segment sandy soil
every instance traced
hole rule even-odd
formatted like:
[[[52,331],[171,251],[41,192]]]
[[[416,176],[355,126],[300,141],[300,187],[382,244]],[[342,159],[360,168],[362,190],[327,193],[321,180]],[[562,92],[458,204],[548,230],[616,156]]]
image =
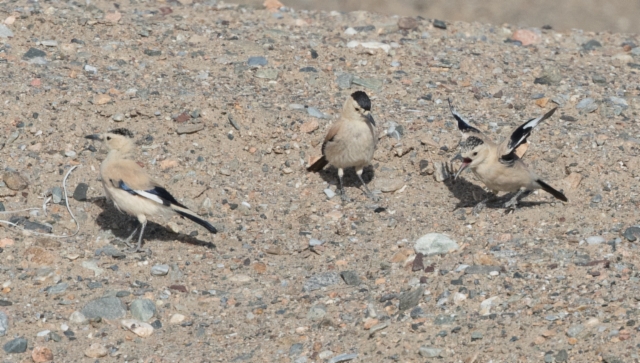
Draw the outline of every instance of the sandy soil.
[[[1,203],[8,212],[36,207],[40,210],[2,214],[28,228],[68,236],[77,228],[63,201],[41,210],[46,195],[60,196],[63,178],[75,166],[67,181],[70,208],[78,221],[79,233],[69,238],[46,237],[0,225],[0,340],[3,362],[44,362],[50,353],[56,362],[335,362],[351,359],[355,362],[638,362],[638,249],[629,227],[638,224],[640,126],[637,40],[621,34],[540,30],[516,36],[533,44],[509,41],[518,28],[458,22],[437,29],[428,19],[412,20],[360,12],[271,11],[214,3],[92,2],[2,2],[2,19],[14,37],[0,40],[2,105],[0,129]],[[470,172],[457,181],[438,181],[439,169],[456,154],[459,133],[446,105],[447,98],[479,128],[498,140],[526,120],[558,106],[559,110],[534,133],[525,160],[551,185],[565,192],[570,202],[561,204],[542,191],[528,196],[512,214],[495,202],[476,217],[470,210],[486,193]],[[149,224],[142,253],[124,255],[118,238],[126,237],[137,224],[105,201],[98,171],[105,149],[83,136],[122,127],[132,131],[140,149],[136,159],[181,202],[219,227],[217,235],[179,218]],[[369,93],[380,136],[374,162],[365,175],[373,190],[384,191],[378,204],[366,199],[352,170],[347,173],[347,191],[354,201],[345,205],[324,193],[338,182],[334,169],[308,175],[303,166],[320,152],[320,141],[346,98],[357,89]],[[427,233],[447,234],[459,248],[439,254],[417,257],[414,242]],[[384,49],[352,48],[353,42],[381,42]],[[132,332],[123,319],[147,320],[154,330],[138,322]],[[399,131],[400,139],[387,135],[390,128]],[[87,184],[86,200],[77,186]]]

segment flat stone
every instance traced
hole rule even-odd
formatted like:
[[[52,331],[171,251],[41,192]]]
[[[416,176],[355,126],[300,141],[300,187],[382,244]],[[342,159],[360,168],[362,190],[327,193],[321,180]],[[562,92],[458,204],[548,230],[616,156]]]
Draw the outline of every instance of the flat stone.
[[[471,333],[471,340],[474,341],[483,339],[483,334],[480,332],[476,331]]]
[[[1,311],[0,312],[0,337],[6,335],[7,331],[8,333],[9,326],[8,317],[5,312]]]
[[[27,60],[37,58],[42,58],[46,57],[46,53],[43,51],[35,48],[31,48],[23,55],[23,59]]]
[[[22,353],[26,352],[27,347],[28,343],[27,339],[20,337],[14,339],[9,341],[3,345],[3,349],[7,354],[11,354]]]
[[[325,272],[313,276],[308,279],[304,284],[303,289],[304,292],[308,292],[320,289],[323,287],[334,285],[340,283],[341,278],[337,272]]]
[[[340,89],[347,89],[351,87],[354,78],[353,74],[343,73],[338,76],[337,75],[336,82],[337,84]]]
[[[592,245],[597,244],[601,244],[606,242],[606,240],[601,236],[591,236],[586,239],[587,244]]]
[[[416,306],[420,301],[425,290],[425,287],[420,287],[414,290],[402,293],[399,297],[399,310],[404,311],[412,308]]]
[[[376,188],[385,193],[389,193],[394,192],[402,188],[405,184],[404,180],[400,178],[376,178],[374,182]]]
[[[473,265],[468,267],[464,270],[464,273],[470,275],[477,274],[481,274],[485,275],[495,271],[499,272],[502,271],[502,267],[498,266],[477,265]]]
[[[358,353],[344,353],[346,354],[341,354],[332,358],[327,362],[329,363],[337,363],[349,361],[354,359],[358,357]]]
[[[248,66],[253,67],[265,66],[268,64],[268,60],[265,57],[259,56],[248,57],[247,64]]]
[[[62,188],[56,186],[51,189],[52,199],[53,203],[55,204],[59,204],[62,200],[63,195],[62,190]]]
[[[112,257],[116,259],[121,259],[127,256],[126,255],[126,254],[112,246],[113,245],[104,245],[106,246],[96,249],[95,254],[95,256],[102,256],[100,255],[108,256]]]
[[[3,180],[7,187],[12,190],[17,191],[23,190],[27,188],[28,184],[25,178],[24,178],[17,172],[5,172],[3,175]]]
[[[580,110],[580,112],[585,113],[589,113],[593,112],[598,109],[598,105],[597,104],[593,98],[584,98],[586,99],[582,99],[576,106],[576,109]]]
[[[307,319],[311,320],[312,321],[319,321],[323,319],[327,312],[326,308],[325,306],[321,304],[317,304],[317,305],[312,306],[307,314]]]
[[[382,87],[383,85],[383,81],[381,80],[376,79],[372,78],[364,78],[354,77],[351,83],[361,86],[375,91],[379,91]]]
[[[152,335],[154,331],[154,329],[150,324],[133,319],[121,319],[121,325],[131,331],[135,334],[141,337],[148,337]]]
[[[556,362],[567,362],[568,360],[568,352],[564,349],[562,349],[556,354],[555,359]]]
[[[47,288],[46,291],[48,295],[55,295],[64,293],[67,289],[69,285],[66,283],[61,283],[54,285]]]
[[[446,235],[438,233],[430,233],[421,237],[415,242],[414,247],[417,253],[421,253],[425,256],[440,254],[445,254],[452,251],[457,250],[459,247],[456,242]]]
[[[640,237],[640,227],[636,226],[633,226],[626,229],[623,235],[628,241],[633,242],[637,241]]]
[[[326,115],[317,109],[313,107],[308,107],[307,110],[307,112],[310,116],[322,119],[326,118]]]
[[[360,285],[361,281],[358,275],[355,271],[344,271],[340,273],[340,274],[343,279],[347,285],[356,286]]]
[[[418,26],[418,22],[415,18],[411,17],[403,17],[399,19],[397,24],[399,28],[405,30],[409,30],[416,29]]]
[[[426,358],[434,358],[439,357],[443,349],[424,346],[423,346],[419,348],[419,351],[420,355]]]
[[[569,327],[567,331],[567,336],[568,336],[572,338],[578,337],[581,332],[585,329],[584,325],[580,324],[576,324]]]
[[[551,85],[555,85],[559,84],[562,79],[562,75],[561,71],[557,68],[553,67],[546,67],[540,75],[540,76],[534,79],[534,84]]]
[[[14,35],[12,31],[4,24],[0,24],[0,38],[6,38],[13,37]]]
[[[107,356],[108,352],[107,348],[101,344],[97,343],[92,343],[91,346],[84,351],[85,356],[86,356],[90,358],[101,358]]]
[[[142,52],[146,55],[149,56],[158,56],[162,55],[162,51],[157,49],[146,49]]]
[[[156,313],[156,306],[152,300],[146,299],[136,299],[131,303],[130,308],[131,313],[134,318],[141,321],[148,322]]]
[[[183,124],[177,127],[176,131],[178,135],[196,133],[196,132],[204,130],[204,123],[199,123],[197,124]]]
[[[455,315],[438,315],[434,320],[434,324],[437,325],[449,325],[454,323],[456,319]]]
[[[87,193],[89,186],[88,184],[84,183],[79,183],[76,187],[73,193],[73,198],[78,201],[86,201],[87,199]]]
[[[167,275],[170,269],[169,265],[163,264],[161,265],[156,265],[151,268],[151,275],[156,276],[163,276]]]
[[[78,311],[74,311],[71,315],[70,314],[69,321],[75,324],[79,325],[86,324],[88,320],[87,319],[82,313]]]
[[[81,313],[88,319],[93,319],[98,317],[112,320],[121,318],[126,315],[126,307],[118,297],[105,297],[92,300],[82,308]]]
[[[265,79],[275,80],[278,76],[278,71],[274,69],[270,69],[262,68],[255,73],[255,77]]]
[[[84,260],[86,261],[82,261],[82,267],[83,267],[90,270],[94,272],[94,277],[100,276],[103,272],[104,274],[104,269],[98,267],[97,262],[94,260]]]

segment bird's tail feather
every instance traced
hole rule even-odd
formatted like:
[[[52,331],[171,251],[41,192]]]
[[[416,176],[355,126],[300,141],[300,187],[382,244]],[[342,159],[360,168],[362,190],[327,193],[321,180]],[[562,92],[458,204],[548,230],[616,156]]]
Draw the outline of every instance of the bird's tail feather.
[[[559,191],[556,190],[541,180],[537,180],[536,182],[540,185],[542,189],[552,195],[556,198],[565,202],[569,201],[568,200],[564,194]]]
[[[324,168],[328,163],[328,162],[324,155],[323,156],[306,169],[308,170],[306,171],[313,172],[318,172]]]
[[[175,205],[172,205],[169,207],[182,217],[189,219],[194,222],[202,226],[212,233],[217,233],[217,229],[209,222],[204,220],[195,214],[195,213],[188,209],[179,207]]]

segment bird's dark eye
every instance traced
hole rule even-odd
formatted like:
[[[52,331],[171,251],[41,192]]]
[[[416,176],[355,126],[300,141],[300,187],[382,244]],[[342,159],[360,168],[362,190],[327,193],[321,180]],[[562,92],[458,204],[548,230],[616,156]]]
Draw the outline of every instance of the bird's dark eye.
[[[111,137],[109,136],[107,136],[107,140],[111,140]]]
[[[474,151],[473,156],[477,156],[477,154],[479,153],[475,152]]]
[[[355,109],[358,113],[360,110],[360,108],[356,107]]]

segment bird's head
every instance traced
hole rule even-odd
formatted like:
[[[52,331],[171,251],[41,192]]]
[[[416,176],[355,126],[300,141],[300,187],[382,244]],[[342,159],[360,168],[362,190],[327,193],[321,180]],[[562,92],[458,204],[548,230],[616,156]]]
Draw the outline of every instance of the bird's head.
[[[456,178],[460,175],[462,171],[469,167],[473,170],[487,158],[489,153],[489,147],[482,139],[476,136],[466,136],[460,143],[460,147],[461,151],[459,155],[463,162],[455,177]]]
[[[363,118],[368,122],[375,126],[375,122],[371,114],[371,100],[365,92],[361,91],[357,91],[352,93],[350,98],[348,98],[344,105],[343,110],[344,115],[357,116],[362,119]]]
[[[102,134],[94,134],[85,136],[86,139],[96,140],[104,142],[108,149],[117,151],[128,152],[133,146],[132,140],[134,136],[130,130],[123,128],[118,128],[107,132]]]

